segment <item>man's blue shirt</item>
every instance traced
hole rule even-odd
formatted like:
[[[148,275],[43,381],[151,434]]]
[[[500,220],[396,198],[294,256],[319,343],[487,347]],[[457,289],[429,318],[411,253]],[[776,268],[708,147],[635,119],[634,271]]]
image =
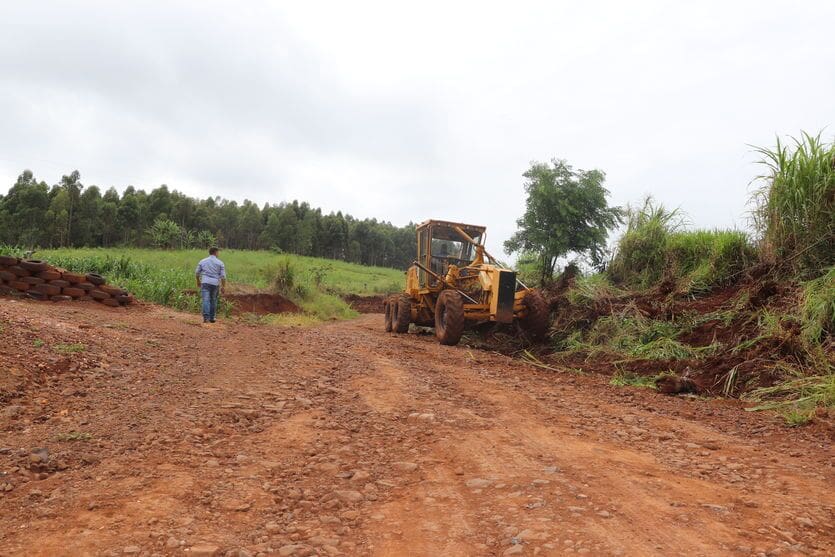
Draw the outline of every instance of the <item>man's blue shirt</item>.
[[[201,284],[214,285],[220,284],[221,279],[226,279],[225,267],[224,263],[213,254],[199,262],[196,269],[196,273],[200,278]]]

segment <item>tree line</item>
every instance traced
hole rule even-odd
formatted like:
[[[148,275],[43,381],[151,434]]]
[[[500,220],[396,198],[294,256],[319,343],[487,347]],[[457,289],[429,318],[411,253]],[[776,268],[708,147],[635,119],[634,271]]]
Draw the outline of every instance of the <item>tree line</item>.
[[[210,244],[237,249],[268,249],[295,254],[329,258],[371,265],[406,268],[415,256],[415,224],[400,227],[374,219],[358,219],[340,212],[326,214],[304,202],[258,205],[246,199],[241,203],[220,198],[196,199],[162,185],[148,192],[129,186],[120,194],[113,186],[103,192],[97,185],[83,186],[78,170],[65,175],[54,186],[36,179],[30,170],[25,170],[5,196],[0,195],[0,243],[28,247],[101,247],[124,246],[147,247],[206,247]]]

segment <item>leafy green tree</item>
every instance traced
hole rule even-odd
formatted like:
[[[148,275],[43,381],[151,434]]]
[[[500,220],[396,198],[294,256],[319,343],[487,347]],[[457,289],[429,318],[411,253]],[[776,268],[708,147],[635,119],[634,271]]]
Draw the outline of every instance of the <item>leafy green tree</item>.
[[[101,245],[102,223],[101,224],[102,210],[102,200],[100,191],[97,186],[93,185],[86,188],[83,192],[80,197],[78,206],[75,212],[76,216],[76,220],[73,245],[92,246]]]
[[[415,241],[413,224],[401,227],[371,219],[360,220],[339,212],[325,215],[305,202],[293,201],[260,207],[248,200],[241,204],[216,197],[204,199],[193,198],[163,185],[148,193],[129,185],[120,196],[115,188],[82,187],[78,171],[68,174],[51,188],[44,182],[38,182],[31,171],[25,170],[5,196],[0,194],[0,242],[28,247],[49,246],[138,246],[157,245],[173,247],[218,245],[240,249],[276,248],[286,252],[404,268],[414,258]],[[179,227],[179,234],[175,234],[171,221]]]
[[[266,246],[279,248],[283,252],[292,253],[296,253],[297,243],[296,242],[299,230],[299,222],[295,212],[289,207],[279,207],[269,215],[266,228],[262,234],[262,244]]]
[[[122,242],[126,244],[130,243],[139,239],[139,233],[142,217],[141,213],[140,198],[137,196],[133,187],[128,187],[123,194],[117,213],[117,225],[122,232]]]
[[[240,235],[239,239],[246,249],[256,249],[258,246],[258,239],[264,227],[261,216],[261,211],[257,205],[246,199],[241,207],[241,215],[238,221],[238,232]]]
[[[4,228],[3,241],[10,244],[18,244],[29,247],[50,241],[45,229],[46,221],[46,216],[50,203],[49,188],[45,182],[37,182],[31,170],[24,170],[3,200],[0,206],[4,214],[0,222],[0,227]]]
[[[50,205],[45,217],[46,232],[49,238],[49,244],[63,247],[68,245],[71,200],[70,195],[67,190],[56,186],[52,189],[51,196]]]
[[[594,266],[602,266],[606,251],[606,240],[610,231],[622,221],[622,210],[617,207],[609,207],[607,200],[609,193],[604,187],[605,175],[601,170],[574,170],[565,160],[553,159],[550,164],[536,162],[522,175],[527,179],[524,186],[527,194],[525,214],[517,220],[518,229],[505,244],[505,249],[508,254],[520,251],[536,255],[542,281],[547,281],[553,276],[557,259],[572,253],[587,257]]]
[[[74,226],[78,220],[77,210],[80,200],[81,192],[84,186],[80,183],[80,175],[79,171],[75,170],[68,175],[62,176],[61,182],[55,186],[66,192],[66,216],[65,229],[58,234],[62,240],[60,246],[66,246],[73,245],[74,241],[73,230]]]

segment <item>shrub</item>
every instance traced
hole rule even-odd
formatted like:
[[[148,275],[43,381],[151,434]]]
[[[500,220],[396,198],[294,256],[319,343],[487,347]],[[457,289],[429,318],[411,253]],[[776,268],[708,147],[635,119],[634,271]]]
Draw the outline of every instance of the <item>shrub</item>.
[[[286,295],[290,293],[295,285],[296,281],[296,273],[295,268],[288,259],[284,259],[279,262],[277,267],[275,270],[273,280],[272,282],[273,290],[278,293]]]
[[[752,195],[755,206],[753,214],[755,224],[761,235],[764,255],[771,261],[785,264],[794,272],[803,276],[817,276],[824,269],[835,264],[835,251],[832,246],[835,242],[835,143],[825,144],[819,135],[813,136],[803,132],[799,140],[792,138],[794,145],[784,145],[778,138],[775,149],[755,148],[763,157],[761,162],[767,169],[766,173],[758,177],[764,184]]]

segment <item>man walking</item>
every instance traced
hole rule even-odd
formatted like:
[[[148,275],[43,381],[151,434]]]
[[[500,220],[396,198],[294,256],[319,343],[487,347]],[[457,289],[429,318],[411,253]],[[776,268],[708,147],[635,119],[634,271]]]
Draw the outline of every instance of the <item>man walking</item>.
[[[221,294],[225,291],[226,281],[225,265],[217,256],[220,248],[214,247],[209,248],[209,256],[199,262],[196,268],[196,281],[201,294],[203,319],[203,323],[215,323],[218,299],[218,290]]]

